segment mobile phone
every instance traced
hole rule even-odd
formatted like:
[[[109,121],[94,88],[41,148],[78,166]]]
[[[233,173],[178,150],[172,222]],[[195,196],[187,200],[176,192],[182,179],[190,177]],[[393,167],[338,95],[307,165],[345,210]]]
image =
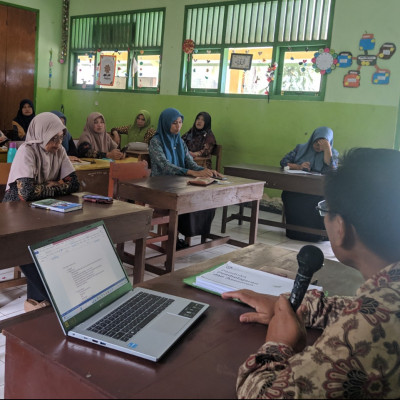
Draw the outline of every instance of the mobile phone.
[[[83,197],[82,197],[84,201],[87,201],[99,203],[109,204],[113,203],[113,199],[112,197],[97,195],[83,195]]]

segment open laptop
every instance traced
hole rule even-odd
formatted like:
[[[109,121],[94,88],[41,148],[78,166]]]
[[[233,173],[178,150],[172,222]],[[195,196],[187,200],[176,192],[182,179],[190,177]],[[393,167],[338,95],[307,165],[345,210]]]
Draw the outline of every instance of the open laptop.
[[[28,247],[43,281],[64,333],[69,336],[138,356],[156,362],[204,312],[208,308],[208,304],[193,301],[183,298],[142,288],[133,288],[111,240],[103,220]],[[131,311],[140,315],[130,316]]]

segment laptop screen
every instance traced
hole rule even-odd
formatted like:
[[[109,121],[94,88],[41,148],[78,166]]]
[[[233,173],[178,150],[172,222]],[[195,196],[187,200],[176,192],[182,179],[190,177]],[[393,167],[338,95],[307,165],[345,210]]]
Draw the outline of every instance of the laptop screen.
[[[29,247],[33,258],[65,332],[71,329],[75,326],[100,310],[133,288],[132,287],[103,222],[101,221],[56,237]]]

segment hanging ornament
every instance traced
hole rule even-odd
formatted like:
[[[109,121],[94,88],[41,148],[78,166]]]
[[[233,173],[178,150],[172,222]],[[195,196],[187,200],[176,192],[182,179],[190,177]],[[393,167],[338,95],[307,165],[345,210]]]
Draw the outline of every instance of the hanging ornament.
[[[64,64],[66,60],[67,54],[68,39],[69,21],[69,6],[70,0],[63,0],[62,11],[62,24],[61,41],[61,45],[58,60],[60,64]]]
[[[188,55],[188,62],[190,62],[190,58],[192,53],[193,53],[195,48],[195,44],[193,40],[189,39],[185,39],[182,46],[182,50]]]
[[[52,84],[52,71],[53,63],[52,59],[53,53],[52,48],[49,52],[49,75],[48,84],[48,88],[50,91]]]

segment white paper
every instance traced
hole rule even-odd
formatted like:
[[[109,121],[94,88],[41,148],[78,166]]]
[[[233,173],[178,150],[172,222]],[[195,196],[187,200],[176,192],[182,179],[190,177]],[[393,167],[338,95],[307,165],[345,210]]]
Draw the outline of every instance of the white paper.
[[[281,294],[291,292],[293,286],[294,280],[266,272],[242,266],[229,261],[218,268],[196,277],[195,285],[200,287],[220,294],[225,292],[242,289],[248,289],[260,293],[278,296]],[[313,289],[322,290],[321,286],[309,285],[309,290]]]
[[[300,170],[285,170],[286,173],[295,174],[304,174],[317,175],[321,175],[323,174],[315,172],[311,172]]]

